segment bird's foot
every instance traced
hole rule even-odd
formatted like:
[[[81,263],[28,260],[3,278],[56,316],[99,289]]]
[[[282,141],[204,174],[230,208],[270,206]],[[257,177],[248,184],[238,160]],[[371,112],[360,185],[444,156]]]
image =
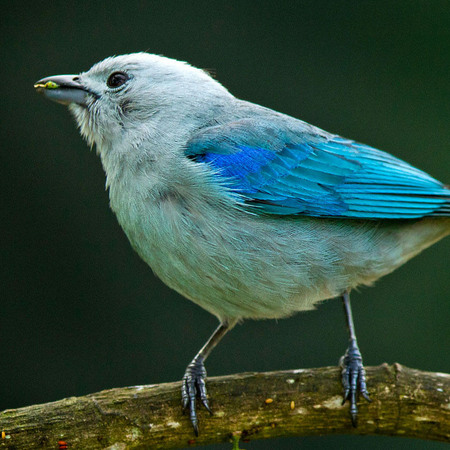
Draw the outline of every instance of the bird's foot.
[[[198,420],[196,408],[196,401],[198,397],[206,409],[212,414],[212,412],[209,406],[207,396],[205,383],[206,375],[206,370],[204,366],[203,358],[199,357],[193,360],[188,366],[184,375],[182,382],[182,401],[183,411],[189,410],[189,415],[196,436],[198,436],[199,431],[198,426]]]
[[[369,403],[371,400],[368,393],[366,383],[365,370],[363,366],[361,354],[355,339],[351,339],[349,346],[344,356],[340,360],[340,365],[342,368],[342,383],[344,390],[342,405],[348,400],[350,401],[350,412],[352,424],[355,428],[357,425],[358,410],[357,407],[357,395],[358,391]]]

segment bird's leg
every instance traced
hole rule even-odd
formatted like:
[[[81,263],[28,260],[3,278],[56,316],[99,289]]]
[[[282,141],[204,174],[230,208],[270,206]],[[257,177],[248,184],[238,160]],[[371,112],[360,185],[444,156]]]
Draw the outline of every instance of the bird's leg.
[[[188,366],[184,375],[182,382],[182,401],[183,411],[189,409],[190,419],[196,435],[198,437],[198,419],[196,409],[196,399],[199,398],[206,409],[212,414],[208,402],[205,383],[206,375],[206,371],[204,366],[204,362],[213,349],[231,328],[229,323],[223,321],[214,332],[206,343],[197,354]]]
[[[357,344],[350,302],[349,294],[347,290],[342,296],[342,299],[347,321],[347,325],[349,332],[349,346],[344,356],[340,360],[340,365],[342,368],[342,383],[344,390],[343,405],[347,399],[350,401],[350,413],[353,427],[357,427],[357,417],[358,413],[357,404],[357,394],[358,390],[367,401],[371,401],[366,386],[365,370],[363,366],[361,354]]]

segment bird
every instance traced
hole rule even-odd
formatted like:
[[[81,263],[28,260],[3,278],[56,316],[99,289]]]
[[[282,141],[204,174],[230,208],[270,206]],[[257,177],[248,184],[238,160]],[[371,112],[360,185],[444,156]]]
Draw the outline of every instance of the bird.
[[[359,395],[370,400],[362,357],[357,341],[350,303],[350,292],[359,286],[369,286],[450,233],[450,188],[426,173],[388,153],[326,131],[295,118],[235,97],[206,71],[182,61],[144,52],[108,57],[79,75],[60,75],[43,78],[35,83],[35,89],[51,100],[67,105],[88,145],[96,148],[104,169],[111,207],[133,248],[165,284],[218,318],[220,324],[187,367],[181,383],[181,408],[188,413],[195,435],[199,433],[198,408],[201,404],[211,413],[206,387],[205,361],[215,346],[235,324],[247,319],[276,319],[313,309],[324,300],[338,298],[343,302],[349,336],[348,347],[340,361],[340,375],[343,388],[343,404],[348,400],[351,423],[357,427]]]

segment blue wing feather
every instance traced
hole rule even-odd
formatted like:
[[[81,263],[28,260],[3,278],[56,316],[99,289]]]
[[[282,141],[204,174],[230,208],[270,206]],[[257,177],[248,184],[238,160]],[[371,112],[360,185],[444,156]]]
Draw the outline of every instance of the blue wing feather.
[[[450,215],[450,190],[424,172],[389,154],[338,136],[328,135],[320,130],[305,126],[286,129],[279,120],[274,123],[247,119],[203,129],[186,146],[186,155],[198,162],[210,165],[218,176],[233,190],[238,193],[249,203],[263,213],[282,215],[294,215],[299,214],[312,216],[378,219],[410,219],[428,216]],[[301,125],[305,123],[294,121]]]

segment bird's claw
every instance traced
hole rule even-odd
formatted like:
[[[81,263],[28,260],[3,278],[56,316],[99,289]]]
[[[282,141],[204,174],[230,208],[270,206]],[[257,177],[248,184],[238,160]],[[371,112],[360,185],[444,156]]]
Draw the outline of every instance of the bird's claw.
[[[344,390],[342,405],[348,400],[350,401],[350,412],[352,424],[355,428],[357,425],[358,410],[357,407],[357,395],[358,391],[367,401],[371,401],[368,391],[367,391],[365,370],[362,361],[362,357],[359,349],[357,345],[356,340],[352,339],[345,354],[340,361],[340,365],[342,368],[342,383]]]
[[[195,358],[188,366],[182,381],[182,400],[183,412],[189,410],[190,419],[196,436],[198,436],[199,431],[198,426],[198,420],[196,406],[197,398],[199,398],[203,405],[210,414],[212,414],[208,401],[205,382],[206,376],[206,370],[204,366],[203,358]]]

